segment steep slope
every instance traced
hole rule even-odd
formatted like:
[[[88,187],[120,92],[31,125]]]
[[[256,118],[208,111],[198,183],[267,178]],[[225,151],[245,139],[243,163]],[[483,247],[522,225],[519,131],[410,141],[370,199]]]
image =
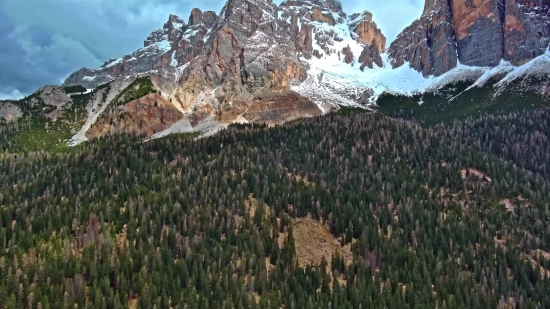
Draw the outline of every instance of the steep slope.
[[[271,1],[243,0],[229,0],[218,16],[212,12],[192,11],[187,24],[177,16],[171,15],[163,28],[154,32],[145,40],[143,48],[130,55],[106,62],[101,68],[94,70],[82,69],[74,73],[66,80],[65,85],[83,85],[88,88],[93,88],[103,83],[125,79],[133,80],[146,75],[150,77],[154,90],[170,105],[192,124],[197,127],[202,121],[217,122],[219,128],[236,121],[272,123],[279,123],[292,119],[319,115],[337,104],[352,105],[369,101],[363,100],[355,87],[337,95],[337,100],[329,100],[312,97],[306,98],[307,91],[296,92],[294,87],[311,78],[312,61],[330,59],[335,65],[358,71],[383,65],[380,55],[385,48],[386,39],[373,21],[371,13],[355,14],[348,18],[338,3],[332,0],[298,1],[287,1],[278,6]],[[128,128],[125,124],[116,123],[93,132],[121,133],[126,131],[112,128]],[[143,121],[144,128],[134,128],[140,132],[159,134]],[[97,134],[81,133],[73,142],[77,143]],[[121,117],[90,117],[94,124],[98,118],[108,118],[117,123]],[[113,109],[102,109],[108,112]]]
[[[337,0],[289,0],[277,5],[271,1],[249,0],[228,0],[219,14],[193,9],[187,21],[172,14],[162,28],[153,32],[145,39],[143,47],[131,54],[108,61],[98,69],[83,68],[70,75],[64,83],[63,88],[88,93],[80,99],[84,113],[82,127],[74,132],[70,144],[75,145],[89,139],[114,134],[128,133],[157,137],[173,133],[194,131],[211,134],[233,123],[252,123],[279,124],[299,118],[317,116],[343,106],[371,109],[382,95],[415,97],[427,93],[436,93],[445,86],[464,83],[463,93],[478,87],[487,87],[495,97],[507,91],[532,91],[547,96],[550,59],[547,52],[550,35],[549,1],[519,0],[426,0],[422,16],[403,31],[387,50],[386,39],[369,12],[347,15]],[[25,117],[24,105],[4,101],[0,106],[0,117],[4,123]]]
[[[550,42],[550,0],[426,0],[425,8],[422,16],[403,31],[391,45],[388,52],[393,68],[408,64],[425,76],[433,75],[438,76],[444,74],[460,64],[479,67],[495,67],[503,60],[517,66],[544,54]]]

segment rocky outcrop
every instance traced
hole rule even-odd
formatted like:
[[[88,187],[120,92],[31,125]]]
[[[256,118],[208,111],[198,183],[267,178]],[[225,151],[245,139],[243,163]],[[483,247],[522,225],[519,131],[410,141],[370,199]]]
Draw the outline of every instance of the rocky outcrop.
[[[473,66],[496,66],[503,57],[503,48],[504,44],[502,32],[502,18],[504,11],[503,1],[495,0],[454,0],[450,2],[459,60],[463,64]]]
[[[20,118],[24,115],[23,114],[20,108],[10,102],[6,101],[0,101],[0,121],[11,122],[15,122]]]
[[[363,50],[358,60],[361,64],[360,68],[363,72],[366,67],[371,69],[374,68],[375,63],[378,67],[383,67],[383,62],[376,44],[372,44],[374,45],[366,45]]]
[[[216,13],[211,11],[203,12],[197,9],[192,11],[187,25],[179,16],[170,15],[168,20],[161,29],[153,31],[144,42],[144,47],[129,55],[107,61],[98,69],[83,68],[70,75],[63,85],[82,85],[87,88],[93,88],[119,77],[134,76],[156,70],[160,70],[171,75],[173,80],[177,80],[179,76],[176,67],[189,62],[201,54],[204,50],[206,35],[213,26],[217,19]]]
[[[375,45],[378,51],[384,51],[386,48],[386,38],[373,20],[372,13],[367,11],[362,14],[355,14],[351,16],[350,30],[357,35],[357,39],[362,43],[369,45]]]
[[[351,24],[339,2],[332,0],[308,0],[286,1],[277,6],[273,1],[253,0],[228,0],[218,16],[213,12],[203,12],[198,9],[192,10],[187,23],[175,15],[170,15],[163,28],[155,31],[144,41],[144,47],[130,55],[108,61],[98,69],[82,69],[72,74],[64,84],[69,85],[79,84],[91,89],[114,79],[131,78],[147,75],[166,101],[195,125],[206,119],[213,119],[221,123],[229,123],[246,119],[253,122],[277,123],[296,117],[303,117],[322,113],[315,103],[290,90],[290,86],[304,82],[308,78],[309,60],[320,59],[328,55],[344,54],[339,64],[354,66],[361,51],[365,49],[361,56],[362,69],[383,65],[379,54],[385,47],[385,38],[374,22],[370,13],[358,14]],[[114,133],[140,132],[153,135],[160,127],[158,123],[143,119],[142,115],[131,106],[127,106],[125,110],[108,108],[106,116],[89,130],[89,138]],[[108,114],[119,115],[123,121],[117,121]],[[346,38],[350,44],[346,47],[341,42]],[[150,111],[151,117],[157,117],[156,112]],[[352,38],[346,27],[354,34]]]
[[[332,14],[329,12],[324,13],[320,7],[316,6],[314,6],[312,11],[310,15],[307,15],[306,19],[307,18],[313,21],[315,21],[327,23],[331,25],[335,25],[336,22]]]
[[[48,85],[38,90],[35,94],[28,102],[32,105],[41,104],[51,106],[58,108],[62,107],[71,101],[71,99],[65,92],[61,87],[53,85]]]
[[[399,67],[408,62],[411,67],[421,72],[424,76],[433,75],[440,75],[455,67],[457,63],[457,54],[450,8],[448,0],[426,0],[424,11],[422,16],[405,29],[390,46],[388,52],[393,68]]]
[[[147,47],[155,43],[161,42],[166,40],[172,43],[178,41],[181,37],[183,33],[187,28],[187,26],[183,20],[179,17],[175,15],[170,15],[168,21],[164,25],[162,29],[156,30],[150,34],[148,38],[144,42],[144,47]],[[199,10],[199,14],[203,15],[202,14]],[[191,14],[193,15],[194,11]]]
[[[274,124],[279,124],[299,118],[321,116],[322,112],[317,105],[307,98],[301,96],[287,87],[275,87],[255,97],[253,103],[243,116],[248,122]]]
[[[183,114],[161,96],[157,94],[149,94],[149,95],[116,108],[116,110],[104,116],[95,123],[86,134],[86,137],[90,139],[108,135],[123,134],[131,134],[149,136],[167,129],[175,123],[183,118]]]
[[[515,65],[520,65],[540,55],[544,54],[550,42],[550,1],[546,0],[506,0],[505,12],[504,35],[504,59],[511,62]]]
[[[440,75],[455,67],[459,63],[470,66],[494,67],[503,59],[515,65],[520,65],[544,53],[550,41],[550,1],[546,0],[426,0],[423,15],[410,26],[406,28],[390,46],[389,53],[393,67],[399,67],[406,62],[424,75]]]
[[[348,46],[344,48],[343,47],[342,53],[344,57],[344,59],[343,59],[345,63],[350,64],[354,61],[354,57],[353,53],[351,49],[348,44]]]
[[[193,26],[198,25],[203,22],[202,21],[203,15],[201,10],[197,8],[194,8],[191,12],[189,19],[189,23],[188,21],[189,26]]]

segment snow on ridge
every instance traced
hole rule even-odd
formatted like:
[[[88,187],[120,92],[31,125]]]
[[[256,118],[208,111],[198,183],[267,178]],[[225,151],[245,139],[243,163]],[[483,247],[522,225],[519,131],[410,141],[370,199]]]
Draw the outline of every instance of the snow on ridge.
[[[104,68],[109,68],[121,63],[122,63],[123,59],[122,57],[120,58],[119,58],[113,61],[107,65],[105,66],[102,67]]]
[[[342,49],[349,46],[354,56],[354,61],[350,64],[344,63],[342,54],[338,58],[338,53],[327,54],[314,38],[313,47],[322,53],[322,58],[300,59],[309,65],[307,80],[300,85],[293,85],[292,89],[309,98],[317,104],[329,103],[333,105],[360,105],[360,103],[374,104],[383,93],[411,96],[437,90],[449,84],[460,82],[474,82],[466,91],[476,87],[482,87],[490,80],[495,77],[505,76],[498,85],[503,85],[521,76],[528,74],[550,74],[550,48],[545,54],[534,59],[522,66],[516,67],[509,62],[502,60],[497,67],[476,67],[464,65],[460,63],[450,71],[440,76],[431,76],[425,77],[419,72],[410,67],[409,62],[395,69],[391,66],[389,54],[385,52],[381,54],[384,65],[380,67],[376,66],[372,69],[366,68],[362,73],[358,59],[363,49],[363,45],[355,39],[349,27],[358,17],[353,18],[349,17],[344,23],[339,23],[333,26],[325,23],[315,22],[309,22],[315,27],[313,31],[327,33],[334,32],[342,41],[331,40],[327,43],[328,47],[341,53]],[[367,102],[356,102],[365,99],[361,94],[368,90],[371,95]]]
[[[524,77],[527,75],[532,75],[545,74],[550,75],[550,50],[547,49],[546,53],[533,59],[530,61],[518,67],[514,67],[514,70],[507,74],[502,80],[498,82],[496,86],[500,87],[504,86],[520,77]]]
[[[171,50],[171,45],[169,41],[168,40],[164,40],[153,44],[159,51],[167,51]]]
[[[176,58],[176,51],[173,51],[172,54],[171,66],[176,67],[178,66],[178,60]]]

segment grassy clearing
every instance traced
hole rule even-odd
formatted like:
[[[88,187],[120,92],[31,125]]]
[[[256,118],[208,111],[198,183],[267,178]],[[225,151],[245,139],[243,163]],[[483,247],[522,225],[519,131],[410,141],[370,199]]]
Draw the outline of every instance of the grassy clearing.
[[[378,110],[382,113],[390,116],[418,121],[421,125],[434,125],[440,123],[447,123],[473,116],[483,114],[489,114],[499,111],[511,111],[529,109],[534,109],[546,105],[550,105],[548,99],[538,94],[531,92],[522,93],[515,91],[506,90],[497,97],[494,97],[495,91],[493,87],[489,86],[471,89],[464,92],[469,85],[465,83],[460,83],[452,86],[448,86],[436,93],[429,93],[422,95],[418,95],[411,97],[388,95],[381,97],[378,101]],[[451,101],[452,97],[457,97]],[[422,101],[421,105],[418,103]]]

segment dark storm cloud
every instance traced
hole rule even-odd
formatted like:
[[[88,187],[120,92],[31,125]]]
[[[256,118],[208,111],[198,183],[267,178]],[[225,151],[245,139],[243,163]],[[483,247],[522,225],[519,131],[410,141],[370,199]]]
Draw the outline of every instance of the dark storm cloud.
[[[27,94],[46,84],[58,84],[72,72],[82,67],[96,68],[109,58],[115,58],[133,51],[142,46],[144,40],[151,31],[161,27],[171,13],[177,14],[186,19],[191,9],[198,5],[188,1],[172,0],[3,0],[0,3],[0,36],[3,40],[0,44],[0,99]],[[219,1],[205,0],[200,2],[200,8],[219,10],[223,4]]]
[[[225,1],[213,0],[205,0],[193,2],[182,0],[0,0],[0,7],[0,81],[0,99],[28,94],[47,84],[59,84],[71,73],[82,67],[96,68],[110,58],[116,58],[129,53],[142,46],[144,40],[150,32],[161,27],[171,13],[179,15],[186,20],[192,7],[219,12]],[[399,31],[418,16],[418,3],[424,0],[386,0],[382,6],[379,1],[369,0],[343,0],[342,4],[346,12],[372,11],[376,21],[391,41]]]

